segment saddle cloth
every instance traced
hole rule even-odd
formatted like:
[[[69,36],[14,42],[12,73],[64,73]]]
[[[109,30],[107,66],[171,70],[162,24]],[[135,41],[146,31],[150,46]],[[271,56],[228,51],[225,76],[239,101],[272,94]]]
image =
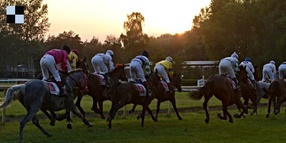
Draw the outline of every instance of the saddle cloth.
[[[139,96],[146,96],[146,89],[142,84],[136,83],[135,84],[135,85],[137,88],[139,92]]]
[[[102,74],[98,74],[94,73],[94,75],[96,75],[98,77],[100,85],[106,85],[106,81],[103,75]]]
[[[227,78],[231,84],[233,89],[236,89],[235,83],[231,78],[227,77]]]
[[[56,83],[52,82],[45,81],[47,84],[49,88],[51,94],[56,95],[60,95],[60,90]]]
[[[161,80],[160,81],[163,86],[165,90],[165,91],[169,91],[169,89],[168,85],[165,81]]]

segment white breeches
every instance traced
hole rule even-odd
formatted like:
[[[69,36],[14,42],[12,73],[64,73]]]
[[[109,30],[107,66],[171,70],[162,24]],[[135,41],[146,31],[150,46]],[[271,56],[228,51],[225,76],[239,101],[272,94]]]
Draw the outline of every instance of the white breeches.
[[[49,71],[51,72],[54,77],[56,81],[61,81],[61,80],[58,70],[57,71],[55,60],[53,56],[48,54],[46,54],[41,58],[40,63],[43,79],[44,80],[48,80],[49,78]]]
[[[230,61],[223,59],[222,59],[219,64],[219,74],[221,75],[226,73],[232,78],[236,78],[236,76],[233,67],[232,69],[232,65]]]
[[[271,80],[275,79],[274,78],[274,73],[273,73],[271,68],[269,67],[264,67],[262,72],[263,78],[262,76],[262,81],[265,82],[266,80],[266,76],[267,74],[270,79]]]
[[[101,73],[103,74],[108,73],[108,69],[103,60],[103,57],[99,56],[94,56],[91,60],[92,65],[94,70],[94,73],[97,74]]]
[[[282,64],[278,67],[279,75],[279,79],[284,79],[284,76],[286,76],[286,64]]]
[[[133,82],[134,82],[136,78],[136,74],[137,75],[143,83],[144,82],[146,81],[143,69],[141,65],[138,61],[132,61],[130,64],[130,78],[131,76],[130,80]]]
[[[154,73],[157,69],[159,75],[161,75],[164,80],[168,83],[170,83],[170,80],[167,73],[165,69],[162,65],[158,64],[154,67]]]

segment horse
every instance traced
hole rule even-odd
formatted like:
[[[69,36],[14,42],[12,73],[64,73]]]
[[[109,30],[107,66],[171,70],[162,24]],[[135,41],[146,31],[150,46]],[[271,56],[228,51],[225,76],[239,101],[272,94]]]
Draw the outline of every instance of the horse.
[[[176,87],[179,92],[183,91],[182,90],[181,85],[182,81],[181,77],[181,73],[174,73],[173,78],[171,78],[171,85],[169,90],[170,92],[165,91],[165,87],[164,89],[163,84],[159,84],[158,88],[157,86],[158,91],[158,95],[155,97],[157,100],[157,105],[156,114],[155,118],[158,119],[158,115],[160,110],[160,106],[161,102],[168,101],[170,101],[171,102],[174,109],[179,120],[183,120],[182,119],[178,112],[176,104],[175,95],[175,89]],[[134,104],[132,108],[129,112],[129,113],[133,113],[136,107],[136,104]],[[140,117],[139,115],[138,119]]]
[[[257,104],[256,99],[257,101],[257,96],[256,87],[258,85],[253,85],[248,77],[247,70],[246,72],[246,67],[242,66],[239,66],[239,72],[237,72],[237,78],[242,91],[242,96],[244,100],[244,105],[248,107],[249,107],[249,100],[253,103],[254,109],[252,113],[251,111],[251,115],[255,113],[257,110]]]
[[[157,90],[156,86],[157,86],[161,83],[159,83],[160,78],[157,74],[157,72],[153,72],[147,79],[150,92],[151,90],[152,95],[150,96],[151,95],[140,96],[140,93],[138,89],[134,83],[130,82],[120,82],[116,83],[111,86],[111,91],[110,89],[108,94],[112,95],[111,96],[111,100],[112,104],[107,121],[109,121],[108,125],[110,129],[111,127],[111,123],[114,118],[117,111],[124,106],[131,103],[136,104],[142,105],[143,109],[142,108],[141,119],[141,126],[144,127],[144,121],[146,109],[151,116],[154,122],[158,120],[153,116],[151,109],[148,107],[151,102],[157,94]]]
[[[27,109],[27,113],[20,123],[20,127],[19,142],[22,142],[23,138],[23,130],[27,122],[32,120],[33,124],[37,126],[42,132],[42,133],[48,137],[52,137],[52,134],[47,132],[39,123],[38,118],[37,120],[36,113],[40,110],[58,111],[64,109],[68,111],[72,111],[76,115],[88,126],[92,126],[77,110],[75,105],[73,101],[74,97],[74,94],[71,89],[77,85],[75,84],[83,84],[84,76],[83,72],[80,70],[76,70],[70,72],[67,78],[68,96],[64,97],[59,96],[51,95],[48,84],[44,81],[37,79],[31,80],[23,84],[13,86],[8,89],[5,95],[5,99],[0,106],[0,109],[7,107],[11,103],[13,99],[18,99],[22,105]]]
[[[284,80],[285,79],[274,79],[270,84],[268,88],[269,89],[263,88],[263,90],[269,95],[268,110],[268,114],[265,116],[268,118],[270,114],[271,102],[272,101],[273,101],[274,109],[273,113],[276,115],[277,114],[280,112],[280,107],[283,102],[286,101],[286,84]]]
[[[205,85],[198,89],[198,91],[194,91],[194,92],[190,94],[190,97],[195,100],[200,100],[204,95],[205,100],[203,104],[204,109],[206,113],[206,118],[204,122],[209,123],[208,102],[209,100],[213,95],[218,99],[222,101],[222,104],[223,116],[219,113],[217,116],[221,119],[226,120],[228,116],[229,122],[233,123],[233,121],[232,117],[229,112],[228,113],[227,107],[233,104],[236,104],[238,108],[240,108],[243,110],[240,115],[236,116],[237,117],[242,117],[244,113],[248,114],[248,110],[243,105],[240,99],[241,97],[241,91],[232,89],[234,88],[230,80],[225,76],[217,74],[214,74],[209,77],[206,82]]]
[[[97,76],[99,75],[92,74],[88,74],[87,85],[88,90],[87,94],[91,96],[93,100],[93,104],[91,110],[92,110],[96,113],[100,114],[102,119],[105,119],[105,116],[103,114],[103,101],[110,99],[110,97],[109,96],[104,94],[106,92],[110,89],[105,86],[107,85],[101,85],[101,79]],[[111,81],[110,84],[115,83],[120,80],[124,81],[128,81],[125,70],[124,68],[126,66],[123,64],[116,64],[114,70],[109,73],[110,81]],[[85,114],[84,110],[81,110],[82,109],[80,103],[83,96],[83,94],[78,94],[78,99],[77,97],[76,105],[79,109],[81,112],[82,115],[85,116]],[[83,60],[82,62],[79,62],[79,67],[83,68],[84,70],[85,71],[89,71],[88,70],[84,68],[87,68],[86,64]],[[97,104],[98,102],[99,107],[98,109]]]

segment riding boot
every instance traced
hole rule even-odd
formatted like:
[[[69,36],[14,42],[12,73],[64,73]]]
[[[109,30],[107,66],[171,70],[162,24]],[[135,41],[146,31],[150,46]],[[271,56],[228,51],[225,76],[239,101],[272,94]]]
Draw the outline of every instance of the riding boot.
[[[60,90],[60,96],[68,96],[67,92],[65,84],[64,86],[61,81],[58,81],[57,84]]]
[[[109,74],[107,73],[105,73],[104,76],[106,83],[106,87],[110,87],[109,76]]]
[[[240,91],[241,89],[238,83],[238,82],[237,78],[233,78],[231,79],[235,82],[236,90]]]
[[[145,86],[146,92],[146,96],[149,96],[150,92],[149,91],[149,87],[147,81],[146,81],[144,82],[143,83],[144,88]]]
[[[167,82],[168,90],[169,88],[168,93],[172,93],[171,88],[171,86],[169,82],[168,84]]]
[[[251,80],[252,86],[253,84],[254,89],[256,89],[256,81],[255,80]]]

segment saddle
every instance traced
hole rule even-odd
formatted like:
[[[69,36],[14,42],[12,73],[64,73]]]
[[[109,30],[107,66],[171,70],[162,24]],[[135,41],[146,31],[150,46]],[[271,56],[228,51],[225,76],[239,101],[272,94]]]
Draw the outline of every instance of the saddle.
[[[59,96],[60,94],[60,90],[56,83],[55,82],[45,81],[49,88],[49,90],[51,94]]]
[[[99,80],[100,85],[106,85],[106,81],[104,77],[104,75],[95,73],[93,73],[96,77],[97,75],[97,77]]]

